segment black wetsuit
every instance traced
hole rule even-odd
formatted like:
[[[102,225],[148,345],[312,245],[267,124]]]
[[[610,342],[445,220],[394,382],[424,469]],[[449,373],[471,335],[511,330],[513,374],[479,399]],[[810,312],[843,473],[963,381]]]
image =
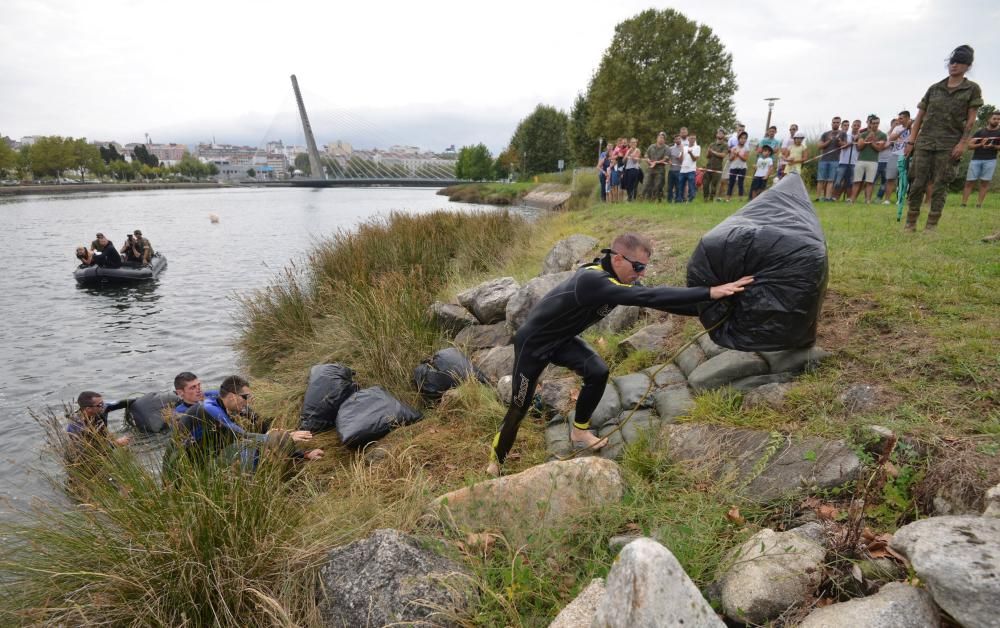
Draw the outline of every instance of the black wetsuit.
[[[97,266],[109,268],[120,268],[122,265],[122,259],[119,252],[111,241],[98,253],[94,255],[94,262]]]
[[[493,444],[497,461],[502,464],[513,444],[520,423],[531,404],[538,377],[549,363],[571,369],[583,378],[583,386],[576,401],[575,426],[587,430],[592,414],[604,393],[609,373],[607,364],[577,335],[610,313],[616,305],[642,306],[685,315],[697,314],[693,305],[710,299],[709,287],[685,288],[661,287],[653,288],[621,283],[613,272],[609,257],[605,256],[581,268],[571,277],[547,293],[531,310],[526,321],[516,332],[514,338],[515,353],[512,386],[512,399],[502,427]]]

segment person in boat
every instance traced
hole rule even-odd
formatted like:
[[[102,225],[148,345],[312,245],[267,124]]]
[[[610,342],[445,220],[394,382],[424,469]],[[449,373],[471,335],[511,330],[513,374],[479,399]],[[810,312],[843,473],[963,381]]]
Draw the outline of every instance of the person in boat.
[[[94,261],[93,255],[90,249],[85,246],[77,246],[75,253],[76,258],[80,261],[80,266],[88,266],[93,265]]]
[[[607,444],[607,438],[599,438],[590,431],[590,419],[604,393],[609,374],[608,367],[598,354],[577,335],[606,316],[618,305],[643,306],[685,315],[697,315],[695,304],[727,297],[744,291],[744,287],[753,281],[753,277],[744,277],[734,282],[712,287],[643,287],[638,282],[644,276],[652,251],[652,243],[648,238],[634,233],[625,233],[615,238],[610,249],[603,249],[603,256],[578,269],[574,275],[550,291],[529,312],[527,319],[514,335],[513,395],[500,431],[494,436],[487,473],[496,477],[513,444],[521,421],[531,405],[538,378],[549,363],[571,369],[583,378],[583,385],[578,395],[570,438],[575,449],[599,450]]]
[[[238,423],[237,418],[247,412],[252,396],[248,381],[236,374],[223,379],[217,398],[207,397],[190,405],[185,402],[195,400],[201,382],[190,381],[187,399],[183,396],[178,407],[183,409],[180,413],[175,409],[181,447],[194,463],[202,465],[212,462],[220,462],[225,465],[238,465],[241,470],[250,472],[257,468],[263,451],[277,452],[282,457],[316,460],[324,456],[321,448],[298,453],[294,444],[306,442],[312,438],[311,432],[301,430],[289,431],[273,429],[264,434],[247,431]]]
[[[104,236],[104,234],[100,232],[96,234],[96,239],[92,244],[94,263],[98,266],[108,268],[120,268],[122,264],[122,260],[120,254],[111,241]]]
[[[138,244],[141,252],[141,262],[145,265],[149,264],[154,254],[153,248],[149,239],[144,237],[140,229],[135,229],[133,233],[134,237]]]
[[[137,264],[141,263],[143,257],[141,243],[131,234],[127,234],[127,238],[125,243],[119,252],[124,258],[125,263]]]
[[[130,441],[129,435],[115,436],[109,432],[107,416],[109,411],[120,408],[120,403],[110,407],[104,400],[102,394],[92,391],[84,391],[79,394],[77,400],[78,409],[68,417],[69,422],[66,428],[68,439],[65,454],[67,469],[70,473],[81,472],[91,477],[100,467],[95,464],[94,457],[108,454],[113,448],[126,446]]]

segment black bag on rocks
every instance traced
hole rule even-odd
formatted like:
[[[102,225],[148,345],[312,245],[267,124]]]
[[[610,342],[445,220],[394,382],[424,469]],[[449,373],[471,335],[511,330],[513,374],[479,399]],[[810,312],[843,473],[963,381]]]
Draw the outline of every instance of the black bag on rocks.
[[[354,371],[348,367],[338,363],[314,365],[311,369],[300,417],[299,429],[318,433],[335,428],[338,411],[345,400],[358,390],[359,386],[353,381]]]
[[[353,447],[361,447],[387,434],[397,427],[411,424],[423,417],[421,413],[398,400],[380,386],[360,390],[347,399],[341,406],[336,420],[337,431],[343,443]]]
[[[448,390],[457,386],[461,381],[470,377],[474,377],[482,383],[487,383],[487,377],[473,365],[469,359],[456,348],[452,347],[438,351],[431,358],[423,361],[413,371],[413,381],[418,391],[428,399],[438,399]]]
[[[712,340],[720,346],[743,351],[772,351],[811,347],[814,343],[829,274],[827,249],[821,225],[800,176],[790,174],[704,235],[687,264],[687,286],[713,286],[733,281],[751,274],[756,280],[744,292],[733,297],[698,305],[698,311],[702,325],[707,329],[725,319],[720,326],[709,333]]]
[[[143,432],[155,433],[169,429],[165,416],[169,417],[173,411],[173,407],[181,400],[173,391],[166,392],[153,392],[125,402],[125,421]]]

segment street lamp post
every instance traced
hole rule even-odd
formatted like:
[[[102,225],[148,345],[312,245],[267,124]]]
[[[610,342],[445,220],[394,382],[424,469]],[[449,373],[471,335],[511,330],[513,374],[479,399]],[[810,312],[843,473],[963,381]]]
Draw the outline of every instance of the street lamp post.
[[[776,101],[781,99],[778,97],[771,97],[763,99],[768,102],[768,110],[767,121],[765,127],[764,132],[765,136],[767,131],[770,128],[773,109],[775,100]]]

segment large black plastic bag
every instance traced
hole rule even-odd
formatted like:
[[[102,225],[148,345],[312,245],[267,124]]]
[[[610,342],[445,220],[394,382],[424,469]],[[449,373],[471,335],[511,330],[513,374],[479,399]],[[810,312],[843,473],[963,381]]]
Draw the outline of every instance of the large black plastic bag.
[[[148,393],[137,398],[126,402],[125,409],[125,421],[143,432],[155,433],[169,429],[169,425],[165,422],[165,416],[169,417],[173,408],[181,399],[172,391],[156,392]]]
[[[688,263],[687,280],[688,286],[713,286],[733,281],[747,275],[753,275],[756,280],[744,292],[733,297],[697,306],[701,322],[706,330],[730,315],[710,336],[718,345],[744,351],[769,351],[810,347],[814,344],[829,274],[827,249],[822,228],[800,177],[791,174],[704,235]]]
[[[376,386],[357,391],[341,405],[336,421],[337,431],[343,443],[353,447],[361,447],[385,435],[397,427],[414,423],[422,417],[420,412],[399,401],[381,387]]]
[[[457,386],[461,381],[470,377],[474,377],[482,383],[488,382],[486,376],[473,365],[469,359],[456,348],[452,347],[438,351],[429,359],[422,362],[413,371],[413,381],[417,389],[421,394],[430,399],[438,399],[446,391]]]
[[[318,433],[335,428],[338,411],[345,400],[358,390],[359,386],[353,381],[354,371],[348,367],[338,363],[314,365],[311,369],[300,418],[299,429]]]

